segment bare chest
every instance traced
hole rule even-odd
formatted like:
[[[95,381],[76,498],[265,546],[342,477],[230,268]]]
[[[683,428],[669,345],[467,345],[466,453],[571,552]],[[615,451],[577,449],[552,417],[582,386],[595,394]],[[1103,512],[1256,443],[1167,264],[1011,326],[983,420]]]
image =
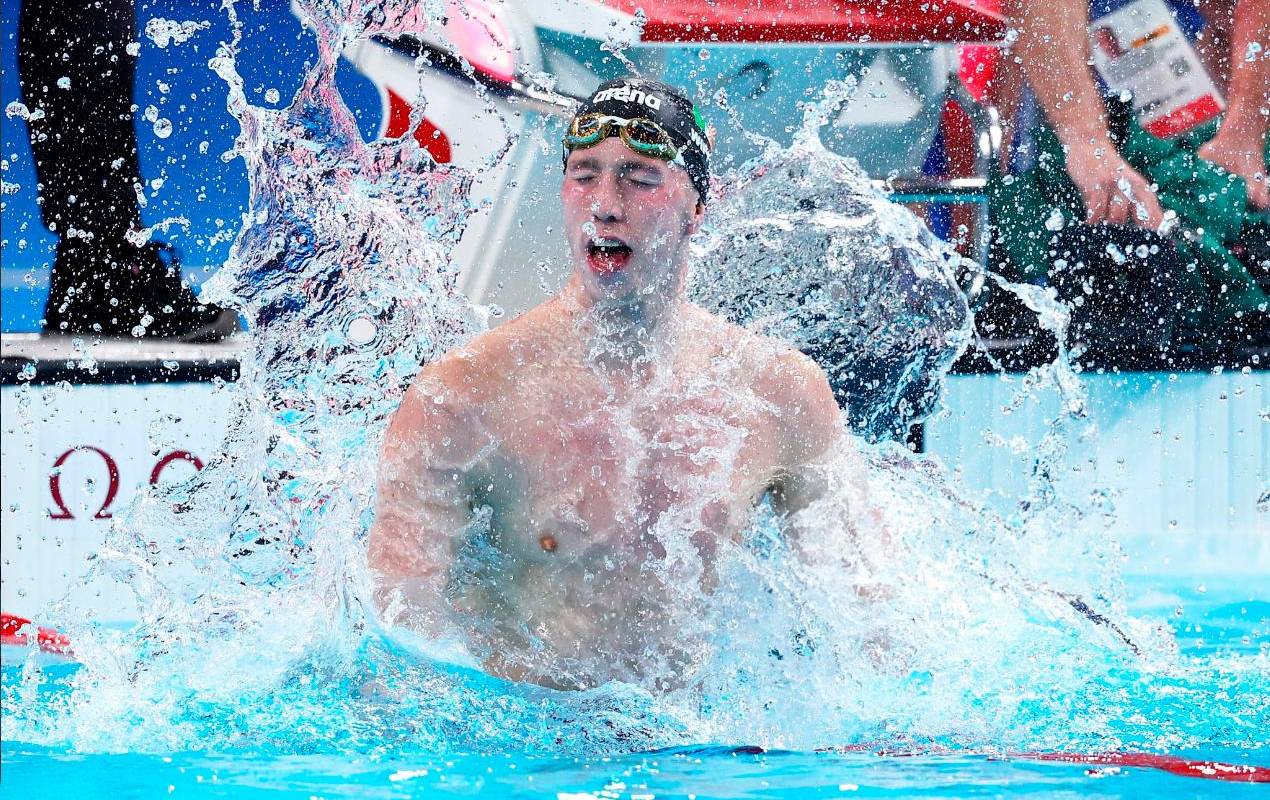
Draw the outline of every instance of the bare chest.
[[[656,554],[670,528],[686,534],[733,535],[746,521],[752,504],[770,482],[777,466],[764,411],[743,393],[722,386],[710,390],[677,392],[673,396],[638,398],[629,402],[613,402],[601,395],[546,391],[503,419],[497,462],[507,479],[497,505],[506,543],[555,558],[567,556],[611,558],[624,552]]]

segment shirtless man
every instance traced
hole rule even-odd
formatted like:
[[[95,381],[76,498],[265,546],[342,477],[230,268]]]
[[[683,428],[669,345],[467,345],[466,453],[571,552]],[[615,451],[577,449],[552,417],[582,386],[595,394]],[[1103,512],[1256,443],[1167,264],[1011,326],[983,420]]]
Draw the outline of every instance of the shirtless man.
[[[804,506],[816,494],[815,464],[842,440],[838,409],[823,372],[796,350],[736,327],[689,303],[683,298],[689,239],[702,222],[709,178],[706,127],[689,100],[664,83],[631,78],[604,83],[582,107],[568,129],[561,194],[573,272],[557,296],[422,369],[389,427],[383,447],[376,519],[369,538],[369,562],[380,578],[380,598],[388,618],[433,638],[455,637],[495,676],[560,688],[589,688],[614,679],[669,687],[682,682],[701,650],[686,625],[699,610],[685,605],[684,597],[705,597],[714,588],[714,556],[722,542],[738,542],[763,496],[787,513]]]

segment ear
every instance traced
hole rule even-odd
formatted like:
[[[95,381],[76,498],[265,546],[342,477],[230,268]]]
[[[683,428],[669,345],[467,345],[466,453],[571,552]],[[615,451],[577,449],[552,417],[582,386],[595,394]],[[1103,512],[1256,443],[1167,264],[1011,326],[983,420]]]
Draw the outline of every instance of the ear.
[[[704,202],[698,200],[695,205],[693,210],[687,218],[686,231],[687,235],[694,235],[700,228],[704,219],[706,207]]]

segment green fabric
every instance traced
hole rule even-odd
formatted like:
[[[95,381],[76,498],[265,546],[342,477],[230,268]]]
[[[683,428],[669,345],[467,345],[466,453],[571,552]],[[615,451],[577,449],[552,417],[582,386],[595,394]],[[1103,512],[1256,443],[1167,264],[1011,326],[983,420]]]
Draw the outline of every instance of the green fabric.
[[[1249,212],[1244,181],[1197,157],[1194,151],[1213,134],[1215,123],[1200,128],[1178,140],[1163,140],[1146,133],[1134,121],[1119,152],[1132,167],[1158,186],[1157,196],[1163,208],[1175,211],[1183,228],[1202,233],[1194,242],[1175,237],[1188,268],[1183,284],[1194,325],[1220,325],[1236,313],[1265,308],[1270,301],[1244,265],[1228,250],[1247,222],[1260,216]],[[988,188],[995,235],[1008,263],[1005,272],[1009,278],[1043,284],[1053,258],[1049,252],[1059,214],[1064,226],[1081,222],[1085,215],[1081,197],[1065,170],[1063,150],[1057,136],[1046,126],[1032,132],[1038,155],[1036,166],[1021,175],[994,175]]]

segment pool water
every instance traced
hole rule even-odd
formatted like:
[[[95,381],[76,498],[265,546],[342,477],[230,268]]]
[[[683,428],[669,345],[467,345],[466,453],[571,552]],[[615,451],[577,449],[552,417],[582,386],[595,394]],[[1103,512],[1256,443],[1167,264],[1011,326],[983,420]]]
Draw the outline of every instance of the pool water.
[[[2,784],[6,797],[323,797],[540,797],[579,800],[594,798],[764,798],[916,796],[927,797],[1158,797],[1171,796],[1240,797],[1255,789],[1249,783],[1188,777],[1143,767],[1046,761],[1008,753],[932,750],[915,741],[880,754],[867,748],[845,752],[758,751],[746,742],[720,742],[597,758],[584,752],[526,753],[511,740],[503,750],[481,753],[463,752],[459,742],[447,753],[411,752],[408,745],[388,755],[278,753],[244,749],[218,752],[92,753],[25,745],[5,738]],[[1168,622],[1181,646],[1181,661],[1236,661],[1263,676],[1270,674],[1270,600],[1253,580],[1213,576],[1137,577],[1128,590],[1132,611],[1139,617]],[[1243,695],[1248,705],[1237,722],[1262,733],[1252,748],[1200,747],[1168,753],[1190,759],[1269,767],[1270,695],[1255,692]],[[56,692],[57,677],[75,668],[54,668],[42,693]],[[5,683],[12,686],[19,667],[5,665]],[[1226,731],[1214,731],[1214,741],[1240,739]],[[1156,753],[1168,752],[1167,742],[1140,749]]]

